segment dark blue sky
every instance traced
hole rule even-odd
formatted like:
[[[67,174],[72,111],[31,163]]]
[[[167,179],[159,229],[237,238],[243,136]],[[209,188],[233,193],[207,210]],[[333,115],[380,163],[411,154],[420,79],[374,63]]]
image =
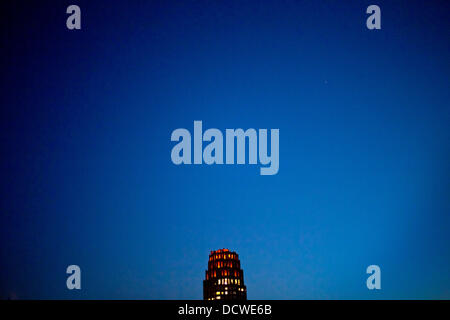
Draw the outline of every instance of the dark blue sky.
[[[239,252],[249,299],[450,298],[450,212],[449,1],[186,1],[76,1],[13,2],[2,3],[1,36],[0,193],[0,297],[75,299],[202,299],[202,282],[210,249],[226,248]],[[280,170],[276,176],[260,176],[259,165],[175,166],[170,160],[172,130],[179,128],[193,129],[193,120],[202,120],[204,128],[280,128]],[[82,267],[82,291],[67,291],[65,268],[72,263]],[[378,3],[382,13],[382,30],[370,31],[365,27],[366,7]],[[82,12],[82,30],[66,30],[66,6],[78,3]],[[366,289],[366,267],[372,264],[381,266],[382,290],[376,292]]]

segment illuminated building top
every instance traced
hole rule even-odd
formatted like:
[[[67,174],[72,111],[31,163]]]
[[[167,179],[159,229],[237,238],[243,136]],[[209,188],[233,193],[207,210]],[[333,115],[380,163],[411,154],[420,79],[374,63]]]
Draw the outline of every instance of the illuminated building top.
[[[240,262],[238,254],[228,249],[220,249],[215,251],[210,252],[208,264],[208,270],[205,271],[205,279],[203,282],[203,292],[204,300],[246,300],[247,292],[244,283],[243,271],[240,266]]]

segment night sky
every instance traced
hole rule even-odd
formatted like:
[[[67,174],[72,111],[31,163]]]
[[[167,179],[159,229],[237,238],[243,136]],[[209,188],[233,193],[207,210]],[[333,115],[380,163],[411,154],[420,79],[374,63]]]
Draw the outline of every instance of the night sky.
[[[226,248],[239,253],[249,299],[450,299],[450,59],[450,5],[448,1],[335,1],[329,0],[279,1],[210,0],[206,1],[7,1],[1,1],[0,190],[0,298],[39,299],[202,299],[202,284],[210,250]],[[174,165],[171,160],[171,132],[179,127],[193,131],[194,120],[203,120],[203,128],[280,129],[280,167],[277,175],[260,176],[260,165]],[[72,264],[81,266],[82,290],[66,289],[66,267]],[[66,7],[72,3],[81,6],[81,30],[66,29]],[[366,29],[366,8],[372,3],[381,6],[381,30]],[[381,290],[366,289],[366,268],[373,263],[381,267]]]

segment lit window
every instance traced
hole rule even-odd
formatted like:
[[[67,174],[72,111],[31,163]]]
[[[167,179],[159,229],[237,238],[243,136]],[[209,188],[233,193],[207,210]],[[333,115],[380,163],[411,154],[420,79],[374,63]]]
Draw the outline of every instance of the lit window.
[[[218,282],[219,286],[221,283],[221,279],[219,279]]]

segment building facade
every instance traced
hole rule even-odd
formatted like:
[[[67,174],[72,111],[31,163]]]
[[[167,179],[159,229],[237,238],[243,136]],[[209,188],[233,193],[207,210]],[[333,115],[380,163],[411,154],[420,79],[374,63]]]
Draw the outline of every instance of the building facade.
[[[203,282],[203,296],[204,300],[246,300],[247,298],[246,286],[244,284],[243,270],[241,268],[238,254],[227,249],[220,249],[209,253],[208,270],[205,271],[205,279]]]

